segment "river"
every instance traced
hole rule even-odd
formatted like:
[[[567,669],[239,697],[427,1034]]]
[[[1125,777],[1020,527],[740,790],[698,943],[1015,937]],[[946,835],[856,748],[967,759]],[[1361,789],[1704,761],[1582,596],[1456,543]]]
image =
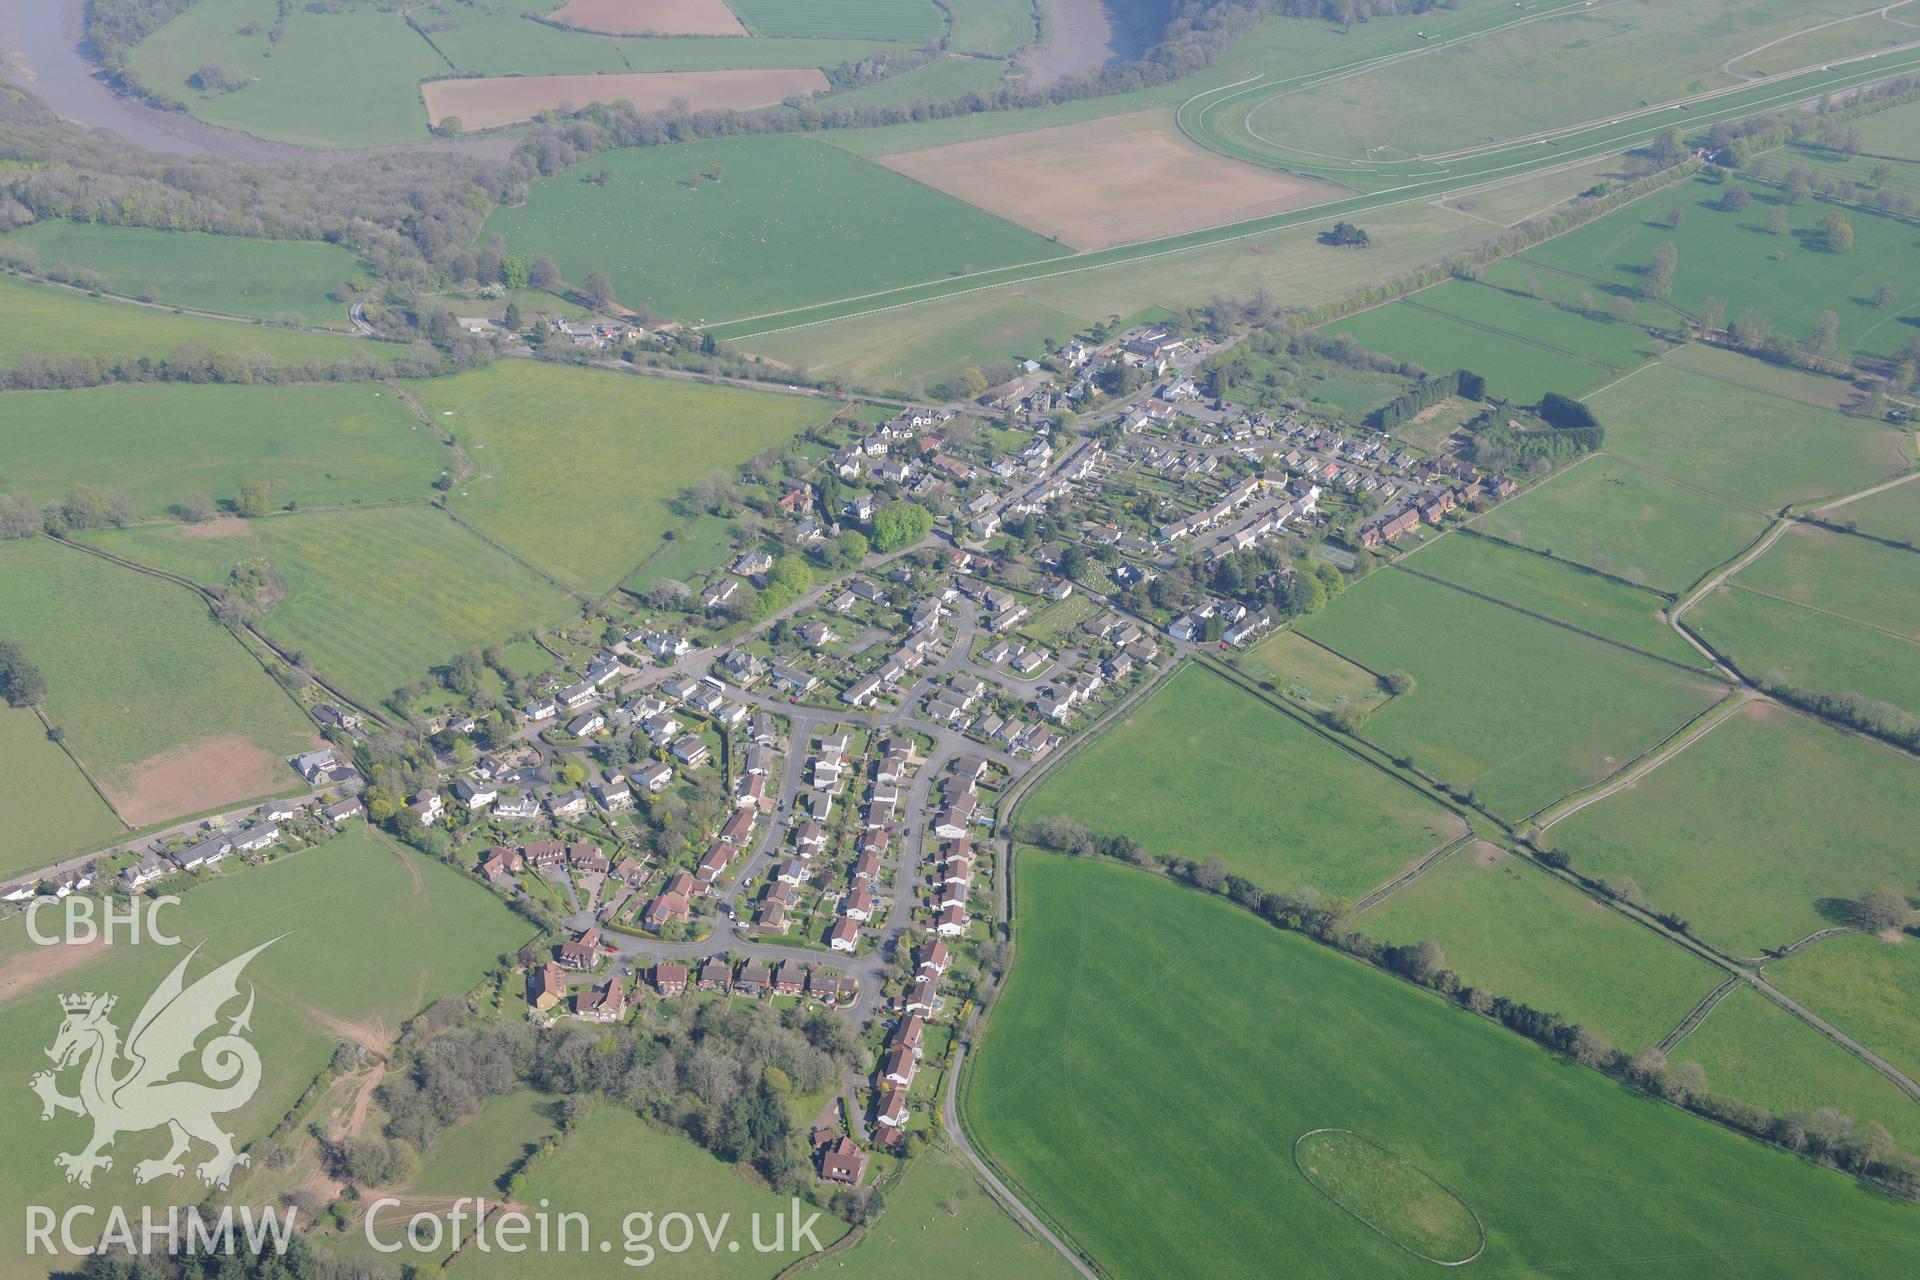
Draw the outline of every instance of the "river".
[[[1135,59],[1156,44],[1170,17],[1170,0],[1040,0],[1046,10],[1050,31],[1047,40],[1021,53],[1018,61],[1029,70],[1029,83],[1045,85],[1067,76],[1095,70],[1110,63]]]

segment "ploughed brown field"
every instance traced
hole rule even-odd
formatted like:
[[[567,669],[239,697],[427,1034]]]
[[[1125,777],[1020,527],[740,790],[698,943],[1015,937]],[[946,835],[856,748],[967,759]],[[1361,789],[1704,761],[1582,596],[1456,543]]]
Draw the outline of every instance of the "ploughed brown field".
[[[573,0],[549,16],[554,20],[584,30],[620,35],[637,34],[747,36],[747,31],[723,0]]]
[[[138,827],[239,802],[289,788],[299,781],[278,756],[241,736],[231,735],[199,740],[134,765],[125,778],[107,777],[101,782],[116,810],[128,824]]]
[[[745,110],[777,104],[789,97],[827,90],[829,84],[820,69],[785,69],[495,77],[432,81],[421,86],[430,122],[436,124],[455,116],[466,130],[484,129],[531,119],[544,110],[626,100],[641,110],[660,110],[681,98],[693,109],[730,108]]]
[[[1176,132],[1169,111],[1149,110],[1092,121],[882,156],[880,164],[1073,247],[1092,250],[1260,217],[1343,197],[1339,188],[1242,163],[1198,147]]]

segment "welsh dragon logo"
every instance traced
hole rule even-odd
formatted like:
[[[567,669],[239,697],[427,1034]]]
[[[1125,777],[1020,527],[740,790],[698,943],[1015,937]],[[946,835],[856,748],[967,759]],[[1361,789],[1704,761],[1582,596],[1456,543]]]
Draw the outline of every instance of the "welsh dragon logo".
[[[223,1007],[240,996],[238,980],[243,969],[269,942],[245,952],[187,986],[183,976],[200,947],[189,953],[147,999],[122,1044],[119,1031],[109,1019],[117,999],[110,994],[67,994],[59,1000],[66,1016],[47,1055],[55,1063],[53,1070],[35,1073],[29,1086],[43,1101],[42,1121],[64,1110],[94,1120],[93,1138],[82,1150],[54,1156],[69,1181],[89,1188],[96,1169],[112,1169],[112,1157],[103,1153],[121,1135],[167,1126],[171,1145],[163,1157],[138,1161],[134,1175],[140,1184],[185,1173],[181,1161],[196,1139],[214,1148],[211,1157],[196,1167],[199,1178],[210,1187],[226,1188],[235,1168],[250,1162],[214,1118],[246,1104],[262,1079],[258,1053],[240,1033],[248,1030],[255,997],[249,987],[244,1008],[198,1052],[199,1071],[214,1084],[175,1078],[205,1032],[216,1027]],[[77,1065],[81,1069],[77,1097],[60,1094],[55,1075]]]

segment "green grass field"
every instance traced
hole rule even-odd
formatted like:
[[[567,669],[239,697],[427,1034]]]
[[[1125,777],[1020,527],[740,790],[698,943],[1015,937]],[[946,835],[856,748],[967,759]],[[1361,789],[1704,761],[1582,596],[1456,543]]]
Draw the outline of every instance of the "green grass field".
[[[815,0],[800,6],[788,0],[728,0],[729,6],[754,35],[773,37],[828,37],[890,39],[919,42],[940,35],[946,26],[945,16],[928,0]]]
[[[305,654],[323,675],[363,702],[377,702],[402,685],[428,678],[429,669],[465,650],[503,641],[518,631],[558,619],[568,611],[563,594],[438,511],[425,506],[283,516],[229,528],[223,537],[200,537],[178,526],[154,526],[89,536],[114,553],[213,585],[224,583],[235,563],[265,557],[286,584],[288,595],[267,614],[262,627],[276,642]]]
[[[1476,530],[1671,593],[1679,594],[1709,570],[1731,560],[1766,530],[1766,520],[1760,515],[1600,454],[1585,460],[1474,520]]]
[[[1920,877],[1920,862],[1905,815],[1886,798],[1906,793],[1920,778],[1920,767],[1886,748],[1847,736],[1798,715],[1756,704],[1722,723],[1630,787],[1563,820],[1549,834],[1583,874],[1600,879],[1633,878],[1651,906],[1687,919],[1698,935],[1744,957],[1790,943],[1845,917],[1848,901],[1879,884],[1909,884]]]
[[[1727,500],[1766,512],[1814,498],[1850,492],[1905,470],[1900,433],[1883,423],[1847,417],[1664,365],[1651,365],[1592,397],[1589,404],[1604,427],[1606,452]]]
[[[1920,483],[1904,484],[1849,504],[1833,513],[1832,518],[1841,521],[1855,521],[1867,533],[1920,547]]]
[[[1060,256],[1063,246],[815,139],[791,135],[737,138],[609,153],[534,184],[525,204],[496,210],[484,230],[502,235],[513,252],[549,252],[569,280],[580,281],[596,269],[608,275],[620,302],[645,302],[659,313],[689,320],[722,320],[985,268]],[[603,187],[582,180],[604,169],[612,176]]]
[[[1352,77],[1283,92],[1255,85],[1231,115],[1245,117],[1244,131],[1283,146],[1298,162],[1388,160],[1441,153],[1554,126],[1567,126],[1693,91],[1732,83],[1716,69],[1725,58],[1808,25],[1804,8],[1784,0],[1756,4],[1719,0],[1675,6],[1654,0],[1628,0],[1605,8],[1541,5],[1541,11],[1565,7],[1566,15],[1519,26]],[[1428,13],[1420,21],[1421,30],[1445,35],[1488,26],[1488,14],[1517,18],[1511,5],[1488,5],[1450,17]]]
[[[959,52],[1003,55],[1011,53],[1036,39],[1034,7],[1029,0],[970,0],[965,4],[953,6],[950,47]]]
[[[1707,662],[1668,625],[1663,615],[1664,598],[1486,538],[1463,535],[1436,539],[1403,562],[1410,570],[1428,574],[1638,648],[1697,668]]]
[[[447,60],[405,23],[402,13],[351,0],[328,12],[292,5],[282,16],[273,0],[206,0],[157,29],[134,49],[132,68],[146,84],[182,102],[200,119],[272,140],[314,147],[367,147],[426,140],[426,117],[418,86],[422,80],[452,73]],[[238,91],[207,95],[187,83],[206,59],[216,62],[229,77],[246,82]],[[338,69],[351,58],[355,92],[339,92]],[[277,23],[285,24],[279,40],[269,38]]]
[[[275,506],[314,507],[425,498],[432,480],[454,460],[393,394],[377,383],[285,386],[130,384],[67,391],[21,392],[9,394],[5,454],[0,460],[0,490],[50,501],[80,481],[114,488],[125,496],[138,517],[162,517],[195,492],[228,504],[248,480],[269,483]]]
[[[499,1196],[508,1172],[544,1138],[557,1132],[556,1100],[528,1089],[489,1099],[474,1116],[440,1133],[422,1155],[419,1172],[402,1190],[410,1196]]]
[[[653,1128],[613,1100],[600,1101],[589,1123],[563,1140],[558,1151],[528,1177],[524,1202],[549,1201],[549,1213],[585,1213],[595,1238],[612,1240],[612,1252],[588,1251],[511,1254],[474,1252],[463,1258],[458,1270],[473,1277],[609,1277],[634,1275],[639,1264],[626,1265],[622,1258],[646,1256],[623,1248],[623,1220],[632,1212],[652,1212],[655,1230],[664,1215],[704,1213],[710,1226],[724,1214],[732,1215],[725,1231],[740,1247],[729,1253],[724,1243],[711,1253],[695,1229],[693,1249],[679,1253],[662,1252],[658,1235],[649,1241],[655,1251],[644,1273],[673,1277],[762,1279],[798,1258],[789,1240],[781,1253],[758,1253],[752,1248],[751,1217],[761,1215],[762,1243],[773,1244],[773,1217],[781,1214],[792,1227],[789,1200],[751,1182],[684,1137]],[[845,1224],[823,1212],[813,1230],[823,1247],[847,1233]],[[802,1220],[814,1211],[806,1205]]]
[[[265,1135],[299,1098],[342,1040],[360,1039],[383,1049],[405,1020],[440,996],[464,993],[501,956],[528,941],[531,930],[483,887],[424,856],[398,851],[363,828],[261,868],[232,867],[188,892],[166,920],[187,946],[122,946],[77,954],[0,1005],[0,1056],[8,1075],[22,1081],[49,1064],[42,1050],[52,1042],[62,1016],[55,996],[71,991],[109,991],[120,997],[113,1019],[125,1031],[153,987],[199,942],[205,949],[190,965],[188,981],[259,943],[278,938],[247,967],[242,982],[255,992],[251,1039],[262,1057],[262,1085],[249,1103],[221,1119],[245,1143]],[[13,1204],[126,1206],[137,1222],[140,1204],[199,1203],[206,1190],[192,1174],[135,1187],[133,1165],[165,1150],[163,1133],[125,1132],[113,1148],[114,1169],[98,1175],[90,1192],[66,1183],[53,1162],[54,1153],[79,1149],[91,1126],[70,1114],[42,1124],[29,1098],[6,1131],[0,1195]],[[27,1258],[20,1218],[10,1218],[0,1229],[0,1273],[12,1278],[46,1274],[48,1258]],[[0,953],[16,960],[29,945],[18,917],[0,927]]]
[[[1019,959],[978,1048],[964,1092],[964,1119],[981,1150],[1114,1277],[1166,1276],[1172,1258],[1182,1274],[1230,1279],[1274,1276],[1277,1258],[1292,1276],[1376,1277],[1432,1273],[1324,1198],[1294,1169],[1290,1149],[1305,1130],[1334,1126],[1360,1131],[1452,1189],[1486,1221],[1488,1274],[1615,1271],[1650,1276],[1802,1276],[1811,1257],[1851,1275],[1906,1275],[1920,1259],[1920,1211],[1865,1194],[1840,1177],[1672,1110],[1538,1050],[1498,1027],[1202,895],[1138,871],[1026,853],[1017,865]]]
[[[1406,300],[1369,310],[1327,326],[1327,332],[1354,337],[1370,351],[1415,364],[1433,374],[1466,367],[1486,377],[1489,392],[1525,404],[1536,403],[1548,391],[1577,396],[1620,376],[1619,371],[1598,361],[1474,325],[1442,312]],[[1548,308],[1536,303],[1513,303],[1517,306]]]
[[[484,370],[418,384],[419,400],[436,422],[455,434],[473,461],[476,471],[453,492],[452,509],[561,580],[591,591],[605,591],[660,548],[662,534],[684,522],[671,507],[681,491],[716,468],[726,472],[830,417],[838,405],[833,401],[694,384],[665,378],[580,370],[528,361],[502,361]],[[554,423],[563,424],[564,447],[557,447]]]
[[[1751,591],[1762,592],[1869,627],[1879,628],[1920,643],[1920,555],[1887,547],[1869,540],[1797,525],[1786,532],[1765,554],[1739,572],[1734,581]]]
[[[1464,280],[1453,280],[1413,295],[1411,302],[1479,326],[1625,370],[1661,355],[1662,344],[1640,327],[1573,312],[1536,299],[1517,297],[1507,291]]]
[[[1065,813],[1100,834],[1129,835],[1154,854],[1223,858],[1229,869],[1271,889],[1289,890],[1307,887],[1357,897],[1391,878],[1433,848],[1465,832],[1460,820],[1203,668],[1188,668],[1052,774],[1023,807],[1022,820]]]
[[[1293,631],[1284,629],[1245,654],[1240,664],[1251,673],[1268,680],[1281,692],[1298,691],[1317,707],[1331,708],[1346,703],[1364,707],[1384,700],[1388,693],[1375,675]]]
[[[1421,1169],[1364,1136],[1345,1129],[1321,1129],[1305,1134],[1294,1146],[1294,1159],[1303,1177],[1342,1208],[1420,1258],[1442,1265],[1461,1265],[1476,1258],[1484,1241],[1481,1225],[1467,1204]]]
[[[976,57],[946,56],[909,72],[835,94],[830,100],[833,107],[879,107],[909,105],[919,102],[945,102],[959,99],[970,93],[991,95],[1007,84],[1007,63]]]
[[[1375,939],[1404,946],[1431,937],[1446,953],[1445,963],[1466,982],[1557,1013],[1567,1020],[1606,1035],[1619,1048],[1629,1051],[1659,1043],[1725,975],[1708,963],[1571,888],[1525,861],[1485,843],[1460,848],[1360,917],[1361,927]]]
[[[1418,686],[1373,716],[1362,731],[1366,737],[1456,787],[1474,792],[1491,810],[1517,819],[1614,772],[1701,712],[1720,695],[1721,686],[1625,650],[1403,573],[1384,571],[1358,584],[1326,610],[1295,625],[1305,634],[1375,670],[1412,673]]]
[[[0,544],[0,634],[19,644],[47,681],[46,715],[64,731],[67,744],[103,784],[123,817],[135,826],[297,786],[299,780],[278,758],[298,752],[316,739],[311,723],[194,594],[180,586],[41,539]]]
[[[60,747],[48,739],[44,726],[29,710],[0,706],[0,806],[10,817],[4,837],[0,837],[0,880],[48,865],[62,852],[84,849],[107,841],[125,830]]]
[[[1840,411],[1858,399],[1858,389],[1850,379],[1815,374],[1783,365],[1762,361],[1729,349],[1691,341],[1671,349],[1661,357],[1663,362],[1673,367],[1815,407]]]
[[[81,267],[97,272],[111,292],[182,306],[267,319],[291,319],[313,324],[345,325],[347,305],[326,296],[340,283],[363,279],[362,264],[352,252],[337,245],[313,241],[267,240],[44,220],[0,238],[0,250],[27,248],[37,254],[42,271],[58,266]]]
[[[1874,1120],[1886,1126],[1903,1150],[1920,1148],[1920,1105],[1870,1066],[1755,991],[1736,988],[1669,1054],[1669,1062],[1698,1062],[1706,1071],[1709,1087],[1780,1114],[1833,1106],[1860,1121]]]
[[[887,1212],[849,1252],[796,1273],[800,1275],[830,1275],[848,1280],[896,1280],[904,1274],[936,1274],[944,1280],[1064,1280],[1073,1273],[1050,1245],[1034,1238],[999,1205],[959,1156],[943,1143],[935,1143],[910,1163],[899,1180],[886,1191]]]
[[[672,539],[665,542],[622,582],[621,586],[637,591],[662,580],[689,582],[725,563],[739,525],[709,513],[702,513],[675,530]]]
[[[198,343],[219,352],[241,355],[259,352],[283,363],[327,362],[382,363],[405,351],[400,346],[188,315],[94,297],[70,288],[38,284],[0,274],[0,364],[12,367],[21,355],[164,356],[181,345]]]
[[[1920,643],[1753,591],[1741,589],[1737,579],[1698,602],[1686,615],[1686,624],[1750,678],[1830,693],[1852,693],[1898,706],[1911,715],[1920,715]]]
[[[1767,969],[1766,976],[1776,986],[1910,1075],[1920,1074],[1920,1008],[1915,1008],[1914,993],[1920,990],[1920,940],[1901,934],[1897,942],[1862,934],[1852,934],[1826,940]]]
[[[1670,302],[1696,316],[1710,295],[1728,300],[1730,320],[1751,306],[1770,320],[1774,331],[1797,340],[1808,335],[1822,311],[1831,309],[1840,317],[1839,344],[1852,351],[1886,354],[1905,348],[1914,331],[1897,321],[1902,308],[1877,308],[1870,299],[1881,281],[1891,281],[1905,299],[1920,297],[1920,259],[1916,259],[1914,229],[1892,218],[1861,210],[1846,211],[1855,233],[1854,248],[1844,253],[1827,252],[1819,226],[1830,206],[1814,201],[1790,207],[1770,188],[1754,184],[1750,208],[1736,213],[1717,208],[1723,188],[1705,179],[1655,194],[1523,253],[1519,261],[1568,272],[1602,288],[1636,291],[1658,244],[1671,242],[1679,253]],[[1784,209],[1790,230],[1777,236],[1765,229],[1769,208]],[[1665,217],[1675,206],[1683,210],[1683,226],[1670,228]],[[1764,159],[1778,174],[1792,162],[1770,155]]]

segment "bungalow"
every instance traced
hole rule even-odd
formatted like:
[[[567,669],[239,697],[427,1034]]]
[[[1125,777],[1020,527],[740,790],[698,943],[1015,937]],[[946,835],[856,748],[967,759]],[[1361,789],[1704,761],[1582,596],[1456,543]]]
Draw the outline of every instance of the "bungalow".
[[[528,971],[528,1002],[535,1010],[543,1012],[556,1006],[565,998],[566,986],[564,974],[557,965],[549,963]]]
[[[223,834],[217,834],[184,849],[171,851],[166,855],[179,870],[190,871],[213,865],[233,849],[232,841]]]
[[[726,607],[738,594],[740,582],[733,578],[725,578],[706,588],[701,597],[702,608],[710,612]]]
[[[346,711],[331,703],[322,703],[314,708],[314,718],[324,725],[335,726],[350,732],[357,730],[363,722],[361,716],[357,713]]]
[[[764,712],[755,711],[750,717],[748,735],[752,745],[766,747],[774,746],[779,740],[777,725],[772,716]]]
[[[732,988],[737,993],[756,996],[764,993],[770,988],[772,980],[770,968],[764,961],[750,960],[742,966]]]
[[[329,747],[295,757],[291,762],[296,771],[311,784],[318,785],[337,767],[338,762],[333,751]]]
[[[558,696],[559,704],[569,710],[577,710],[593,700],[598,695],[597,687],[590,681],[583,680],[575,683],[562,690]]]
[[[597,929],[589,928],[571,940],[561,943],[556,950],[556,960],[563,967],[576,970],[589,970],[597,963],[599,956],[600,935]]]
[[[734,798],[736,806],[745,809],[759,809],[765,804],[767,778],[765,774],[755,773],[742,774],[736,785]]]
[[[657,993],[665,998],[684,994],[688,978],[688,970],[684,965],[660,963],[654,966],[652,974],[652,983]]]
[[[635,806],[635,800],[629,784],[622,778],[615,777],[602,781],[595,782],[591,788],[595,803],[602,809],[611,813],[631,812]]]
[[[807,994],[813,999],[823,1002],[833,1002],[838,1000],[843,992],[850,994],[853,984],[840,973],[817,967],[809,971],[806,982]]]
[[[675,741],[670,753],[688,767],[696,767],[704,763],[709,759],[710,753],[706,745],[697,735],[688,734]]]
[[[720,660],[721,667],[729,675],[743,683],[752,683],[765,673],[766,663],[760,658],[743,649],[736,648],[728,651]]]
[[[772,669],[771,679],[774,685],[797,696],[809,693],[819,685],[819,679],[811,673],[787,664],[776,664]]]
[[[350,797],[322,809],[323,816],[334,826],[338,826],[353,818],[360,816],[365,811],[359,797]]]
[[[539,809],[539,800],[530,793],[524,793],[498,800],[493,807],[492,816],[497,819],[512,821],[523,821],[537,816]]]
[[[498,790],[493,784],[460,777],[453,782],[451,789],[456,800],[472,812],[478,813],[489,809],[498,798]]]
[[[576,1017],[589,1021],[614,1022],[624,1016],[627,1008],[627,991],[619,975],[613,975],[601,986],[577,993],[574,998],[574,1012]]]
[[[718,837],[720,842],[735,848],[744,848],[750,840],[755,821],[755,813],[747,808],[735,811],[723,824]]]
[[[164,861],[156,855],[150,853],[141,857],[140,860],[124,869],[120,875],[124,887],[130,891],[136,891],[157,880],[169,873],[169,869]]]
[[[642,918],[643,926],[657,933],[668,923],[686,923],[692,918],[689,903],[685,892],[676,892],[669,888],[649,904]],[[684,877],[685,873],[680,873],[676,880]]]
[[[554,699],[547,697],[540,697],[531,701],[521,709],[522,716],[529,723],[536,723],[554,718],[558,712],[558,706]]]
[[[567,723],[566,731],[577,738],[599,733],[607,727],[605,715],[596,709],[582,712]]]
[[[770,746],[756,744],[749,747],[746,753],[743,767],[746,774],[763,775],[771,773],[774,761],[773,753]]]
[[[506,846],[491,847],[479,863],[479,873],[490,882],[499,883],[511,880],[522,864],[522,858],[517,850]]]
[[[895,1049],[886,1055],[877,1074],[883,1082],[905,1088],[911,1086],[917,1063],[912,1053],[904,1049]]]
[[[949,809],[942,812],[935,821],[934,834],[941,839],[958,839],[968,834],[968,827],[965,813],[953,809]]]
[[[859,931],[858,926],[851,920],[844,917],[835,921],[828,935],[829,945],[835,951],[850,953],[856,951]]]
[[[255,823],[238,832],[234,839],[233,851],[244,853],[259,852],[281,841],[281,833],[277,825],[270,823]]]
[[[713,844],[704,854],[695,871],[695,877],[704,885],[712,885],[723,873],[732,860],[733,850],[730,846],[723,844]]]
[[[917,975],[903,1002],[903,1010],[910,1015],[929,1015],[936,1011],[938,1000],[938,984],[935,979],[925,974]]]
[[[671,657],[676,658],[684,656],[692,651],[693,645],[685,636],[677,633],[655,632],[649,631],[642,636],[641,643],[654,656],[664,658]]]
[[[665,745],[679,735],[683,727],[681,722],[663,710],[644,717],[640,722],[640,728],[656,746]]]
[[[601,656],[589,664],[584,673],[586,680],[597,687],[602,685],[619,674],[622,668],[618,661],[609,656]]]
[[[894,1089],[887,1093],[876,1114],[876,1122],[883,1127],[895,1131],[903,1131],[910,1117],[906,1102],[906,1096],[904,1090]]]
[[[757,577],[768,572],[773,567],[773,556],[764,550],[755,549],[742,554],[733,563],[730,571],[744,577]]]
[[[890,1041],[890,1048],[897,1051],[904,1051],[916,1059],[923,1057],[924,1049],[925,1020],[917,1014],[908,1014],[896,1027]]]
[[[842,701],[856,708],[864,708],[874,703],[882,682],[878,674],[866,676],[852,685],[840,695]]]

